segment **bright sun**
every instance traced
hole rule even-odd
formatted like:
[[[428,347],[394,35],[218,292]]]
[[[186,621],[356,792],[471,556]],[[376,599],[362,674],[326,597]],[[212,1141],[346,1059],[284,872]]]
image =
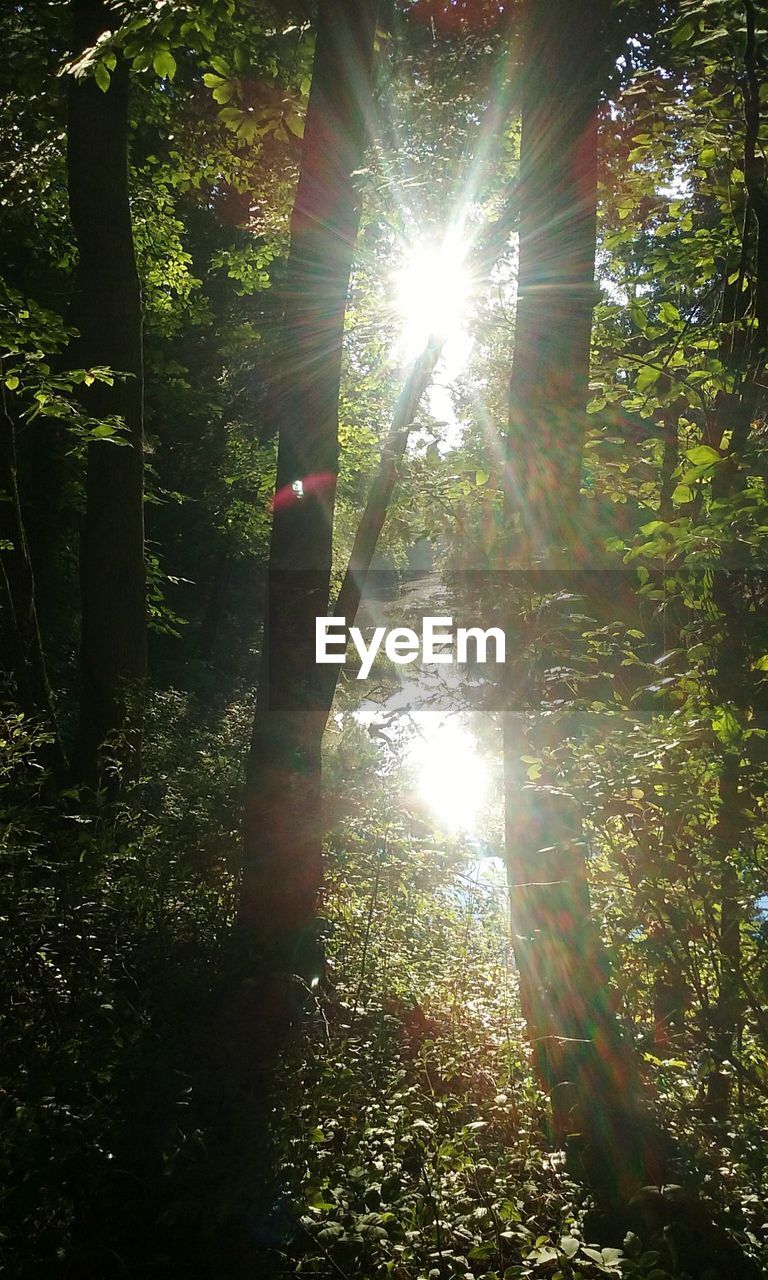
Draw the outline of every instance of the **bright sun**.
[[[439,246],[422,246],[412,249],[395,276],[395,304],[402,323],[401,345],[403,356],[408,360],[414,360],[425,347],[431,335],[439,335],[448,347],[465,346],[469,340],[465,326],[466,312],[471,290],[471,276],[465,262],[465,248],[453,238]]]
[[[429,807],[440,826],[451,832],[473,834],[488,796],[489,776],[487,768],[478,753],[478,745],[473,735],[457,724],[442,720],[433,713],[423,713],[417,716],[420,734],[408,750],[408,762],[415,767],[419,795]]]

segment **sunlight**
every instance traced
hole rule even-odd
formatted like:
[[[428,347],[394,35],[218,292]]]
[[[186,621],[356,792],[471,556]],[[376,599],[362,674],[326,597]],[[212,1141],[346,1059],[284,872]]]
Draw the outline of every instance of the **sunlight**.
[[[440,826],[453,833],[473,833],[488,797],[489,777],[487,766],[478,754],[478,744],[473,735],[459,725],[441,720],[431,712],[414,716],[421,733],[408,750],[408,762],[415,767],[418,793],[429,807]]]
[[[416,359],[425,347],[431,335],[437,335],[445,341],[444,359],[447,373],[456,376],[464,366],[472,344],[465,323],[472,282],[470,272],[465,262],[467,245],[455,234],[446,239],[441,246],[423,245],[412,248],[395,277],[395,306],[402,325],[400,347],[403,358],[409,361]]]

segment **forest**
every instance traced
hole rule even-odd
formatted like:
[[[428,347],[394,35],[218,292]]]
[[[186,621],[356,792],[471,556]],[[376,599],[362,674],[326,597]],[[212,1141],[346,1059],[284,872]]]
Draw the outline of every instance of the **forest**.
[[[257,1280],[293,1276],[348,1280],[749,1280],[768,1274],[768,8],[756,0],[18,0],[0,12],[0,697],[0,1275],[11,1280]]]

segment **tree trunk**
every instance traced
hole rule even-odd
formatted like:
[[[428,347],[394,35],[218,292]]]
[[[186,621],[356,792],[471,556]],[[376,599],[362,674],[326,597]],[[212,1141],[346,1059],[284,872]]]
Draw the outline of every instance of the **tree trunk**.
[[[206,603],[200,625],[198,637],[198,655],[207,662],[212,659],[229,590],[232,576],[233,562],[228,551],[223,547],[216,557]]]
[[[61,769],[64,763],[37,617],[33,571],[28,549],[18,492],[14,424],[4,406],[0,408],[0,571],[3,594],[2,625],[3,647],[13,672],[20,706],[27,715],[47,720],[53,738],[46,756],[54,769]]]
[[[758,11],[753,0],[745,0],[747,36],[744,57],[744,78],[742,87],[744,99],[745,133],[744,166],[745,182],[757,225],[757,235],[754,290],[754,306],[757,334],[757,363],[760,367],[768,355],[768,189],[763,148],[760,142],[762,85],[760,78],[760,59],[757,26]]]
[[[314,952],[312,929],[322,875],[320,789],[320,748],[325,719],[315,657],[315,617],[328,614],[335,493],[338,468],[338,410],[344,323],[351,267],[360,219],[360,203],[353,173],[361,168],[368,134],[377,0],[320,0],[312,84],[307,111],[301,169],[291,225],[291,248],[286,275],[281,364],[272,386],[274,425],[278,434],[278,465],[269,564],[264,646],[256,718],[248,763],[240,921],[273,972],[298,973],[310,979]]]
[[[82,691],[76,761],[79,778],[94,786],[105,781],[108,757],[117,758],[123,777],[133,777],[138,770],[141,738],[141,702],[146,669],[146,609],[143,498],[143,387],[141,295],[132,234],[128,178],[128,65],[120,58],[104,93],[91,77],[70,83],[67,146],[69,205],[79,256],[72,316],[80,335],[74,349],[80,366],[106,365],[120,374],[112,387],[98,382],[83,393],[84,409],[96,420],[119,414],[125,425],[122,444],[95,440],[88,449],[85,515],[81,538]],[[78,52],[91,46],[114,19],[101,0],[73,0],[74,48]]]
[[[744,102],[744,165],[746,196],[738,267],[725,263],[719,356],[734,380],[734,390],[719,392],[706,436],[721,452],[726,432],[730,432],[725,465],[719,466],[712,481],[712,497],[722,501],[743,489],[743,456],[763,399],[761,380],[768,342],[768,196],[758,144],[761,116],[754,5],[747,0],[743,90]],[[744,909],[735,861],[750,836],[749,806],[741,748],[723,749],[719,782],[719,812],[713,835],[720,862],[719,983],[713,1015],[713,1065],[706,1082],[705,1105],[712,1117],[724,1122],[729,1114],[732,1077],[727,1066],[739,1041],[744,1013],[741,938]],[[745,722],[753,694],[750,684],[750,658],[737,575],[728,572],[728,558],[725,565],[713,573],[712,596],[721,618],[713,690],[716,701]],[[756,221],[752,289],[744,289],[752,245],[751,219]],[[750,306],[756,322],[755,330],[749,325]]]
[[[597,116],[605,41],[603,0],[574,5],[571,0],[530,0],[525,16],[520,184],[521,192],[519,287],[512,372],[506,510],[520,521],[520,561],[548,568],[576,563],[580,479],[588,388],[596,242],[597,168]],[[506,844],[515,954],[520,976],[521,998],[539,1079],[550,1094],[557,1139],[579,1133],[583,1168],[598,1195],[611,1197],[648,1177],[647,1131],[638,1111],[635,1060],[615,1017],[607,957],[591,913],[584,845],[575,803],[559,790],[554,776],[528,785],[520,754],[539,751],[546,741],[522,742],[518,718],[509,711],[505,731]]]
[[[520,161],[520,247],[514,357],[510,387],[509,496],[512,509],[523,512],[524,540],[539,555],[549,555],[575,540],[589,374],[592,311],[596,297],[594,279],[596,224],[597,124],[605,3],[595,0],[576,7],[568,0],[529,0],[524,17],[521,156]]]

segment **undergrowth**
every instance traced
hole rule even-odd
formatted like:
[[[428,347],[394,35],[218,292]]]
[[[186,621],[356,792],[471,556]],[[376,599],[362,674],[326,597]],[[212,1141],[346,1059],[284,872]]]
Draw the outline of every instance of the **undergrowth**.
[[[282,1164],[280,1187],[268,1211],[258,1209],[244,1136],[230,1159],[206,1129],[217,1090],[225,1088],[211,1044],[232,906],[237,850],[237,787],[248,709],[226,707],[216,728],[205,730],[190,698],[168,693],[157,701],[149,752],[153,781],[118,818],[85,820],[72,793],[55,812],[33,763],[34,729],[17,717],[5,717],[2,766],[9,785],[2,849],[3,987],[2,1136],[4,1275],[19,1279],[55,1276],[242,1277],[278,1273],[357,1280],[511,1280],[518,1277],[573,1280],[607,1274],[649,1280],[728,1275],[713,1243],[711,1264],[692,1267],[673,1232],[597,1228],[588,1195],[547,1137],[547,1103],[532,1078],[517,998],[502,871],[463,842],[439,837],[385,771],[359,783],[337,754],[328,764],[334,807],[325,904],[327,956],[318,956],[317,984],[307,994],[302,1029],[284,1064],[273,1121]],[[718,1127],[702,1117],[676,1058],[646,1055],[656,1109],[681,1146],[687,1171],[751,1257],[768,1259],[763,1177],[767,1119],[759,1107]]]

